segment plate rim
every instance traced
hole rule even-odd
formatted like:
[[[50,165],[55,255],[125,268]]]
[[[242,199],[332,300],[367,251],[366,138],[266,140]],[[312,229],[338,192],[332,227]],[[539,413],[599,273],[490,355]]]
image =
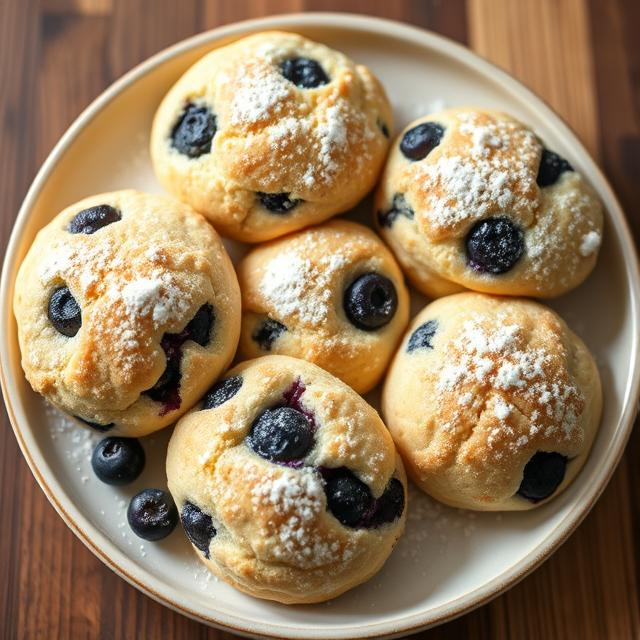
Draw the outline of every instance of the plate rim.
[[[0,380],[8,416],[24,458],[50,503],[77,537],[106,565],[133,586],[162,604],[191,618],[231,632],[263,638],[347,638],[394,637],[432,627],[459,616],[489,601],[513,586],[540,565],[571,535],[590,511],[606,487],[622,456],[632,428],[640,395],[640,373],[637,331],[640,313],[640,272],[635,244],[622,208],[602,171],[569,125],[542,99],[508,73],[464,46],[439,34],[398,21],[352,13],[310,12],[272,15],[233,23],[197,34],[168,47],[141,62],[109,86],[86,107],[67,129],[50,152],[31,183],[14,223],[4,256],[0,290],[4,311],[0,318]],[[134,564],[78,510],[52,473],[45,477],[48,467],[43,457],[30,450],[12,402],[13,385],[9,357],[7,324],[13,321],[12,304],[13,292],[12,267],[23,230],[35,201],[56,165],[78,135],[112,100],[146,74],[178,55],[203,45],[265,29],[295,29],[296,26],[347,29],[395,37],[424,48],[435,50],[483,76],[492,74],[510,94],[517,94],[538,105],[548,118],[550,128],[561,131],[598,181],[598,189],[614,204],[607,217],[620,235],[630,314],[633,327],[631,365],[631,374],[624,389],[623,406],[616,431],[604,458],[597,485],[582,502],[573,504],[562,522],[524,558],[480,587],[429,611],[364,625],[350,623],[338,628],[321,630],[322,636],[312,626],[288,625],[258,622],[249,624],[241,615],[219,612],[215,618],[189,607],[172,585],[162,582],[146,572],[122,564]],[[154,582],[164,587],[164,594],[155,589]]]

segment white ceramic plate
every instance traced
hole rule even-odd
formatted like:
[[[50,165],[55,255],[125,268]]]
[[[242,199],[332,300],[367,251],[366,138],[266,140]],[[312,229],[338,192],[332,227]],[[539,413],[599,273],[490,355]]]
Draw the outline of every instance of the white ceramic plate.
[[[530,572],[572,532],[600,495],[621,455],[635,416],[639,380],[637,345],[639,301],[638,268],[633,244],[621,210],[604,178],[569,128],[540,100],[514,80],[460,46],[438,36],[392,22],[341,14],[307,14],[275,17],[233,25],[194,37],[153,57],[119,80],[92,104],[67,131],[38,174],[19,213],[6,254],[1,286],[2,316],[0,320],[2,384],[8,411],[23,453],[49,500],[82,541],[111,568],[153,598],[187,615],[239,633],[273,637],[336,638],[398,635],[442,622],[486,601]],[[597,269],[584,285],[553,304],[596,354],[603,380],[605,403],[602,425],[589,461],[573,485],[555,501],[537,510],[502,515],[465,512],[445,508],[413,492],[407,532],[383,570],[368,583],[325,605],[287,607],[250,598],[211,577],[200,565],[180,530],[161,543],[143,543],[129,531],[125,518],[127,499],[142,487],[164,485],[164,452],[169,430],[145,440],[148,467],[134,485],[120,490],[103,485],[93,477],[88,460],[95,437],[48,408],[30,389],[22,374],[11,303],[16,269],[38,230],[65,206],[89,194],[128,187],[158,192],[147,150],[151,119],[160,99],[178,76],[204,52],[250,32],[270,28],[290,29],[330,45],[371,66],[384,83],[395,109],[396,132],[416,116],[442,107],[469,104],[503,109],[531,124],[551,148],[566,156],[595,186],[608,209],[603,247]]]

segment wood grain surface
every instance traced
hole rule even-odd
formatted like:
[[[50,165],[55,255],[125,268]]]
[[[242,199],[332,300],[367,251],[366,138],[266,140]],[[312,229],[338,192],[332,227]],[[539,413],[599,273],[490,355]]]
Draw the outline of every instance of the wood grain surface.
[[[605,170],[625,208],[637,238],[640,231],[640,69],[640,3],[635,0],[239,0],[233,2],[193,0],[0,0],[0,241],[4,250],[19,205],[40,164],[69,124],[92,99],[129,68],[166,46],[198,32],[241,19],[291,11],[337,10],[366,13],[399,20],[436,31],[465,44],[505,68],[543,97],[568,121]],[[178,615],[136,591],[104,566],[78,541],[46,501],[21,456],[5,413],[0,431],[0,628],[3,638],[204,639],[234,638]],[[536,572],[495,601],[453,622],[414,637],[419,638],[533,638],[627,639],[640,637],[638,580],[640,573],[640,434],[634,433],[613,480],[590,515],[563,547]]]

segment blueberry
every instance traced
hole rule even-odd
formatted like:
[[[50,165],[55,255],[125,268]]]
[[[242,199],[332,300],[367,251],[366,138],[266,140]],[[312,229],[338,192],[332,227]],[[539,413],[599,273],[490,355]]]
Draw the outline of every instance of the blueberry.
[[[158,541],[168,536],[174,529],[178,521],[178,512],[174,502],[169,493],[159,489],[148,488],[141,491],[132,498],[127,511],[128,523],[135,534],[141,538],[151,541]]]
[[[300,88],[314,88],[329,83],[330,80],[320,64],[314,60],[305,57],[287,59],[280,63],[280,69],[283,76]]]
[[[324,489],[326,494],[328,510],[344,525],[352,528],[361,524],[374,505],[374,500],[368,487],[349,471],[345,469],[331,476],[326,480]]]
[[[103,204],[82,210],[73,217],[68,226],[68,231],[73,234],[91,234],[108,225],[121,220],[121,214],[119,210],[107,204]]]
[[[262,205],[268,210],[273,213],[287,213],[296,207],[301,201],[297,199],[290,199],[290,193],[271,193],[257,192],[257,195]]]
[[[262,349],[266,351],[270,351],[273,344],[279,337],[283,333],[287,330],[286,326],[275,320],[267,318],[257,328],[252,335],[252,339],[257,342]]]
[[[167,333],[162,337],[161,346],[165,352],[166,362],[165,370],[152,388],[143,392],[147,396],[153,400],[162,404],[160,415],[165,415],[171,411],[179,408],[181,404],[181,399],[179,393],[179,389],[181,378],[181,366],[182,352],[181,347],[184,340],[181,334],[171,334]]]
[[[75,418],[84,424],[100,432],[106,432],[115,426],[115,423],[102,424],[94,422],[89,421],[81,417],[76,415]]]
[[[370,521],[368,522],[369,526],[378,526],[395,521],[402,515],[405,505],[405,494],[403,484],[397,479],[393,478],[389,483],[381,497],[376,502],[375,509]]]
[[[220,381],[213,385],[203,398],[203,402],[202,409],[205,410],[214,408],[223,404],[235,396],[242,386],[243,382],[242,376],[238,375]]]
[[[184,112],[175,126],[171,135],[173,146],[181,153],[191,158],[196,158],[211,151],[211,142],[216,132],[216,117],[207,106],[197,106],[190,103],[186,107]]]
[[[211,331],[213,325],[215,321],[215,315],[212,306],[208,303],[201,306],[192,319],[187,325],[185,329],[187,338],[195,342],[204,347],[209,344]]]
[[[352,324],[358,328],[367,331],[374,330],[386,325],[392,320],[397,308],[397,295],[395,287],[389,278],[376,273],[366,273],[353,282],[345,291],[343,305],[347,316]]]
[[[532,457],[524,467],[523,478],[517,493],[522,497],[533,502],[537,502],[545,499],[552,495],[563,481],[565,474],[567,458],[559,453],[538,451]]]
[[[388,139],[390,135],[390,133],[387,124],[383,122],[379,117],[376,122],[377,125],[380,130],[384,136],[384,137]]]
[[[433,149],[439,145],[444,134],[444,126],[433,122],[424,122],[412,128],[405,133],[400,143],[400,150],[405,157],[411,160],[416,161],[424,159]]]
[[[182,508],[180,517],[184,529],[188,537],[192,544],[202,551],[205,557],[209,559],[209,545],[212,538],[216,536],[216,530],[213,525],[211,516],[206,514],[199,508],[190,502],[186,502]]]
[[[438,324],[436,320],[430,320],[419,326],[412,334],[409,339],[406,350],[409,353],[418,349],[433,349],[432,340],[438,328]]]
[[[470,267],[479,273],[501,274],[507,272],[518,262],[524,251],[524,237],[521,229],[506,217],[497,217],[482,220],[476,223],[466,236],[466,251]]]
[[[382,227],[386,227],[391,228],[396,219],[400,216],[403,216],[410,220],[414,218],[414,212],[411,207],[407,204],[406,200],[403,194],[395,194],[392,203],[391,208],[385,212],[383,211],[378,211],[377,215],[379,224]]]
[[[313,428],[308,418],[302,412],[290,407],[279,407],[274,409],[267,409],[254,421],[247,439],[248,446],[262,457],[275,462],[285,462],[302,459],[306,455],[313,445]]]
[[[58,332],[68,337],[72,337],[77,334],[82,324],[81,311],[77,302],[67,287],[65,286],[57,289],[53,292],[49,300],[48,307],[48,318]]]
[[[537,184],[541,187],[545,187],[553,185],[559,178],[562,173],[574,170],[569,162],[554,152],[543,148],[537,179]]]
[[[99,442],[93,452],[91,460],[92,467],[96,475],[102,482],[112,485],[125,485],[135,480],[143,470],[145,463],[145,456],[144,449],[136,438],[108,437]]]

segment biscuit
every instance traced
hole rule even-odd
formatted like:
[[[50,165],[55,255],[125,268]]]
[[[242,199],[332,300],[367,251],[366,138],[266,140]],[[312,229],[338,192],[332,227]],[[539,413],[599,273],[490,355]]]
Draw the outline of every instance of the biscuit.
[[[295,34],[271,31],[253,35],[208,53],[187,71],[168,92],[155,115],[151,138],[151,153],[155,172],[163,187],[207,217],[222,234],[244,242],[264,241],[324,220],[353,207],[374,187],[385,159],[392,122],[391,108],[380,83],[366,67],[353,63],[345,55]]]
[[[392,254],[370,229],[345,220],[336,220],[270,242],[252,250],[237,267],[242,295],[242,326],[239,353],[241,360],[273,353],[298,357],[315,363],[339,378],[360,393],[365,393],[377,384],[384,372],[407,325],[409,310],[409,299],[403,276]]]
[[[383,416],[413,480],[426,492],[448,505],[479,510],[529,510],[558,495],[576,476],[586,460],[600,421],[602,401],[600,379],[594,360],[585,345],[552,310],[530,300],[499,298],[471,292],[444,297],[428,305],[414,320],[392,364],[383,391]]]
[[[377,412],[350,388],[314,364],[284,356],[267,356],[238,365],[206,394],[202,403],[177,423],[167,451],[167,484],[181,515],[182,525],[200,560],[218,576],[248,594],[285,603],[310,603],[328,600],[369,579],[382,567],[404,527],[406,514],[406,477],[392,440]]]
[[[449,110],[423,117],[410,124],[393,144],[376,198],[376,219],[380,233],[391,248],[413,284],[427,296],[436,297],[468,289],[495,294],[549,298],[561,295],[580,284],[594,268],[601,242],[603,219],[602,206],[594,190],[566,160],[546,148],[532,130],[504,113],[468,109]]]
[[[216,231],[198,214],[176,200],[129,190],[93,196],[66,208],[38,233],[17,274],[14,303],[23,368],[32,388],[55,405],[98,430],[126,436],[141,436],[169,425],[190,408],[229,365],[239,338],[240,296],[234,269]]]

